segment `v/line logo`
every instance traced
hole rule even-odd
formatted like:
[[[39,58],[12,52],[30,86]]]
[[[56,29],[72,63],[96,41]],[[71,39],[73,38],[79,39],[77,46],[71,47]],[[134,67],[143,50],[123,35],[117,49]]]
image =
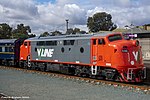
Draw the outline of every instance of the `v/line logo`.
[[[55,49],[51,49],[39,48],[41,49],[37,49],[38,55],[38,56],[43,57],[52,57],[54,50]]]
[[[132,52],[136,61],[138,60],[138,51],[136,52],[134,51]]]
[[[140,61],[141,54],[140,51],[134,51],[132,52],[134,57],[136,61]]]

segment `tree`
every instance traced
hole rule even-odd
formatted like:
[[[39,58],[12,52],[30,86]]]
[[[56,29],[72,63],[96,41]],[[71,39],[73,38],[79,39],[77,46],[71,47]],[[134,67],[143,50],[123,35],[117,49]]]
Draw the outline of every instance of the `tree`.
[[[74,34],[79,33],[80,33],[80,29],[78,28],[74,28],[73,33],[76,33]]]
[[[46,37],[50,35],[52,36],[61,35],[63,34],[61,32],[56,30],[57,31],[49,32],[51,33],[45,32],[40,35],[40,37]]]
[[[53,36],[60,35],[62,35],[62,32],[55,30],[57,31],[51,32],[52,37]]]
[[[12,31],[13,37],[14,38],[29,38],[30,36],[28,33],[32,33],[31,32],[30,26],[24,26],[24,24],[18,24],[17,27],[17,29],[15,29]],[[34,37],[34,35],[33,35],[30,37]]]
[[[28,35],[27,34],[15,33],[14,35],[13,33],[13,38],[15,39],[24,38],[22,39],[27,39],[28,37]]]
[[[28,35],[29,38],[35,37],[37,35],[33,34]]]
[[[77,34],[77,33],[81,34],[85,34],[86,32],[81,30],[78,28],[73,28],[75,29],[71,28],[67,30],[66,33],[68,35],[73,34]]]
[[[45,33],[40,34],[40,37],[45,37],[51,35],[47,32],[43,32]]]
[[[74,32],[73,28],[69,28],[66,32],[67,35],[74,34]]]
[[[0,38],[2,39],[3,38],[7,39],[11,38],[12,34],[11,33],[12,29],[8,24],[4,23],[2,24],[0,24]]]
[[[14,38],[18,39],[19,38],[24,38],[35,37],[35,35],[33,34],[29,35],[28,33],[32,33],[31,32],[30,26],[24,26],[24,24],[19,24],[17,25],[17,29],[14,29],[7,24],[6,23],[2,23],[1,25],[0,23],[0,39],[8,39],[12,38],[10,39]]]
[[[24,26],[24,24],[18,24],[17,27],[18,28],[13,30],[14,35],[16,33],[26,34],[29,35],[27,34],[32,32],[31,31],[30,26]]]
[[[88,17],[87,23],[87,27],[88,27],[90,32],[106,31],[111,31],[117,28],[117,27],[112,21],[112,16],[111,15],[106,13],[107,12],[100,12],[102,13],[97,13],[92,16],[94,17]]]

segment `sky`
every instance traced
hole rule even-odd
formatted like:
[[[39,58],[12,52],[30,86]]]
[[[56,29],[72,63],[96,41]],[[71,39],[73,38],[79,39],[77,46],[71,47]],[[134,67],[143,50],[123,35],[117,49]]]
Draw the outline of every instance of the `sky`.
[[[150,24],[150,4],[149,0],[0,0],[0,23],[6,23],[10,25],[11,27],[16,28],[16,25],[19,24],[23,23],[24,25],[28,25],[31,27],[32,33],[38,35],[44,32],[51,32],[57,30],[63,32],[65,32],[66,28],[66,19],[69,19],[69,28],[80,28],[81,30],[88,31],[87,25],[87,18],[93,16],[95,13],[100,12],[105,12],[112,15],[112,20],[118,27],[119,28],[126,28],[123,26],[132,24],[136,26],[147,24]]]

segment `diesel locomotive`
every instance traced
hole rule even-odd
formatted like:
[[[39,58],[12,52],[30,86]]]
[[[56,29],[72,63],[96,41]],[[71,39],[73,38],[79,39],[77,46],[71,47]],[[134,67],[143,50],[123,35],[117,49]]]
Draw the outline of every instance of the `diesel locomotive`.
[[[142,82],[146,77],[146,68],[145,68],[143,63],[142,56],[141,47],[138,40],[126,40],[124,39],[122,34],[120,33],[100,33],[98,34],[85,34],[67,35],[53,36],[41,37],[37,37],[31,38],[24,40],[22,44],[15,42],[19,45],[14,45],[15,50],[13,54],[14,54],[14,58],[17,65],[18,63],[19,67],[22,67],[28,69],[33,69],[45,71],[54,71],[66,74],[70,74],[80,76],[92,77],[97,78],[102,78],[108,80],[126,82]],[[0,52],[1,55],[3,53],[1,52]]]
[[[20,65],[26,68],[39,69],[45,71],[55,71],[67,74],[71,74],[81,76],[97,77],[101,77],[105,79],[110,80],[126,82],[141,82],[146,76],[146,70],[143,64],[142,58],[141,47],[138,40],[125,40],[122,35],[121,33],[112,33],[110,34],[106,33],[103,33],[99,34],[87,34],[69,35],[55,36],[41,37],[28,39],[24,41],[23,45],[21,45],[20,50]]]

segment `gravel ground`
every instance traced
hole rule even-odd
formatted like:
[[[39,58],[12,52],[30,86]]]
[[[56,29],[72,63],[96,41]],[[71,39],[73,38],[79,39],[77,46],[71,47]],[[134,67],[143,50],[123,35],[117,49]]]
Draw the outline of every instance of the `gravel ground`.
[[[20,71],[8,69],[0,69],[0,93],[3,93],[13,97],[26,97],[23,99],[19,99],[22,100],[150,100],[150,94],[146,94],[142,92],[138,91],[139,92],[134,92],[130,90],[130,91],[127,89],[119,87],[108,86],[104,85],[94,85],[90,83],[80,82],[82,81],[77,81],[69,79],[68,80],[63,78],[58,78],[46,75],[39,74],[35,73],[31,73]]]

